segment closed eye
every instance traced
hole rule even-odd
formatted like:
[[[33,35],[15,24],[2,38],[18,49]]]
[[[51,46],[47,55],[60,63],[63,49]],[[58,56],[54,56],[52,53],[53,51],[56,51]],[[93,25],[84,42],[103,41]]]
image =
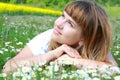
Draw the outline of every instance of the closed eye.
[[[66,21],[71,25],[69,26],[73,27],[73,25],[71,21],[69,20]],[[61,16],[64,18],[65,18],[64,12]]]
[[[73,23],[72,25],[71,21],[68,21],[68,22],[71,26],[72,27],[73,27]]]

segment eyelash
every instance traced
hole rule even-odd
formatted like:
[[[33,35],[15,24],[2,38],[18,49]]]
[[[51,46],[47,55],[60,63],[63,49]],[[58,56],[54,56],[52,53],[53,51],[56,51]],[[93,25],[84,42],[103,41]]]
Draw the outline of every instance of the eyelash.
[[[72,23],[68,21],[69,24],[73,27]]]
[[[66,21],[72,26],[73,27],[72,23],[70,21]],[[64,14],[62,14],[62,17],[65,18]]]

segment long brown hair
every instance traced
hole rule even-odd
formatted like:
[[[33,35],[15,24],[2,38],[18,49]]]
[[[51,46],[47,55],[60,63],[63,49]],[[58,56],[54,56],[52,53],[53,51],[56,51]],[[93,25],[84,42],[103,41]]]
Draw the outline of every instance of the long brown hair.
[[[102,8],[93,2],[88,1],[84,1],[80,0],[82,1],[75,1],[70,3],[65,7],[64,12],[65,10],[67,14],[82,28],[82,33],[84,40],[82,47],[79,47],[81,48],[77,50],[80,52],[81,56],[88,59],[92,59],[96,60],[103,61],[106,59],[106,55],[108,54],[110,50],[111,40],[111,31],[112,33],[110,22],[106,13]],[[58,47],[59,46],[61,45],[53,41],[51,41],[49,49],[52,50]]]

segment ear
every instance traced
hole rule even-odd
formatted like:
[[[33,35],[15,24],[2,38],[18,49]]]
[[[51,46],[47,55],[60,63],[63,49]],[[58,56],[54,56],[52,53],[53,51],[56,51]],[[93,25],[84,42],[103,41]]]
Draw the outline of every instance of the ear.
[[[77,48],[75,49],[79,50],[83,45],[83,41],[79,41],[78,44]]]
[[[81,41],[80,40],[78,44],[80,45],[78,46],[81,46],[83,45],[83,40],[82,40]]]

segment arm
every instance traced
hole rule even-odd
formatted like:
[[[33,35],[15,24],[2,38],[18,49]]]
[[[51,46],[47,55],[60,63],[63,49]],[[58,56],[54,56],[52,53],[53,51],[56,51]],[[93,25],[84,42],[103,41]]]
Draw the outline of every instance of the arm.
[[[74,59],[74,62],[76,62],[76,67],[79,68],[82,66],[83,67],[89,67],[89,66],[94,68],[97,67],[101,67],[105,65],[110,65],[110,66],[112,65],[106,62],[97,61],[88,59],[80,58],[82,59]]]
[[[63,55],[57,59],[55,60],[59,63],[57,64],[62,64],[62,62],[65,63],[62,61],[69,61],[74,64],[77,68],[80,68],[81,66],[85,68],[86,67],[90,66],[91,67],[95,67],[105,65],[106,63],[98,61],[87,59],[82,58],[76,59],[78,58],[72,58],[66,54]]]
[[[78,64],[75,66],[80,67],[80,64],[84,66],[85,67],[89,66],[94,67],[101,67],[105,65],[113,66],[117,66],[117,64],[111,54],[112,53],[108,53],[107,58],[106,56],[106,61],[102,62],[103,61],[98,61],[87,59],[83,59],[83,58],[75,60],[75,62]]]
[[[81,58],[77,59],[79,58],[72,58],[66,54],[63,55],[57,59],[55,60],[60,64],[62,64],[63,61],[69,61],[73,63],[73,65],[74,63],[77,68],[84,67],[84,68],[89,66],[94,68],[97,67],[101,67],[105,65],[107,65],[114,66],[115,64],[113,60],[114,59],[109,58],[108,60],[107,58],[107,61],[111,61],[112,63],[105,62],[93,60]],[[110,55],[110,54],[109,53],[109,55]],[[108,56],[107,55],[107,57],[108,57]]]
[[[45,54],[42,54],[38,56],[33,56],[31,51],[27,45],[19,54],[10,60],[6,62],[6,63],[3,68],[3,72],[7,73],[12,70],[15,71],[19,66],[18,65],[23,61],[27,61],[30,63],[26,66],[31,66],[35,64],[39,64],[37,63],[44,61],[50,62],[49,61],[55,58],[54,55],[55,54],[51,52],[51,51]]]
[[[28,46],[24,46],[26,47],[21,50],[23,51],[19,51],[21,52],[17,54],[13,59],[17,60],[15,59],[21,59],[22,60],[24,58],[28,58],[33,57],[33,53],[32,52]]]
[[[18,57],[12,58],[18,62],[22,61],[25,60],[23,61],[27,61],[31,62],[30,66],[34,64],[38,64],[40,62],[44,61],[48,62],[55,59],[59,58],[62,54],[66,53],[67,54],[71,57],[78,58],[80,58],[80,56],[78,52],[74,49],[64,44],[54,50],[48,52],[44,54],[38,55],[40,56],[34,56],[26,58],[27,57],[23,57],[19,58],[21,57],[17,58]],[[30,53],[32,54],[32,53],[29,48],[28,46],[27,49],[28,50],[29,50]],[[24,50],[26,51],[27,50],[23,49]],[[23,52],[24,52],[25,51],[23,51]],[[72,53],[71,54],[71,52],[72,52]],[[74,53],[73,54],[73,52],[74,52]],[[29,56],[30,56],[30,55],[29,54]]]
[[[8,73],[11,69],[14,70],[19,67],[17,66],[23,61],[28,61],[30,64],[27,66],[33,66],[31,65],[37,64],[44,61],[48,62],[61,56],[64,52],[68,54],[70,57],[79,58],[80,58],[79,52],[78,54],[77,51],[75,49],[71,48],[70,47],[66,45],[63,45],[59,47],[54,50],[47,52],[49,53],[42,54],[38,56],[33,56],[31,51],[27,45],[16,57],[15,57],[7,62],[4,67],[3,72]],[[72,53],[70,52],[74,52],[74,54]]]
[[[33,56],[32,52],[28,46],[26,46],[23,50],[14,57],[6,62],[4,66],[3,67],[3,72],[7,73],[8,72],[12,69],[10,68],[12,68],[16,69],[18,66],[18,60],[21,61],[25,59],[26,58],[34,57]]]

